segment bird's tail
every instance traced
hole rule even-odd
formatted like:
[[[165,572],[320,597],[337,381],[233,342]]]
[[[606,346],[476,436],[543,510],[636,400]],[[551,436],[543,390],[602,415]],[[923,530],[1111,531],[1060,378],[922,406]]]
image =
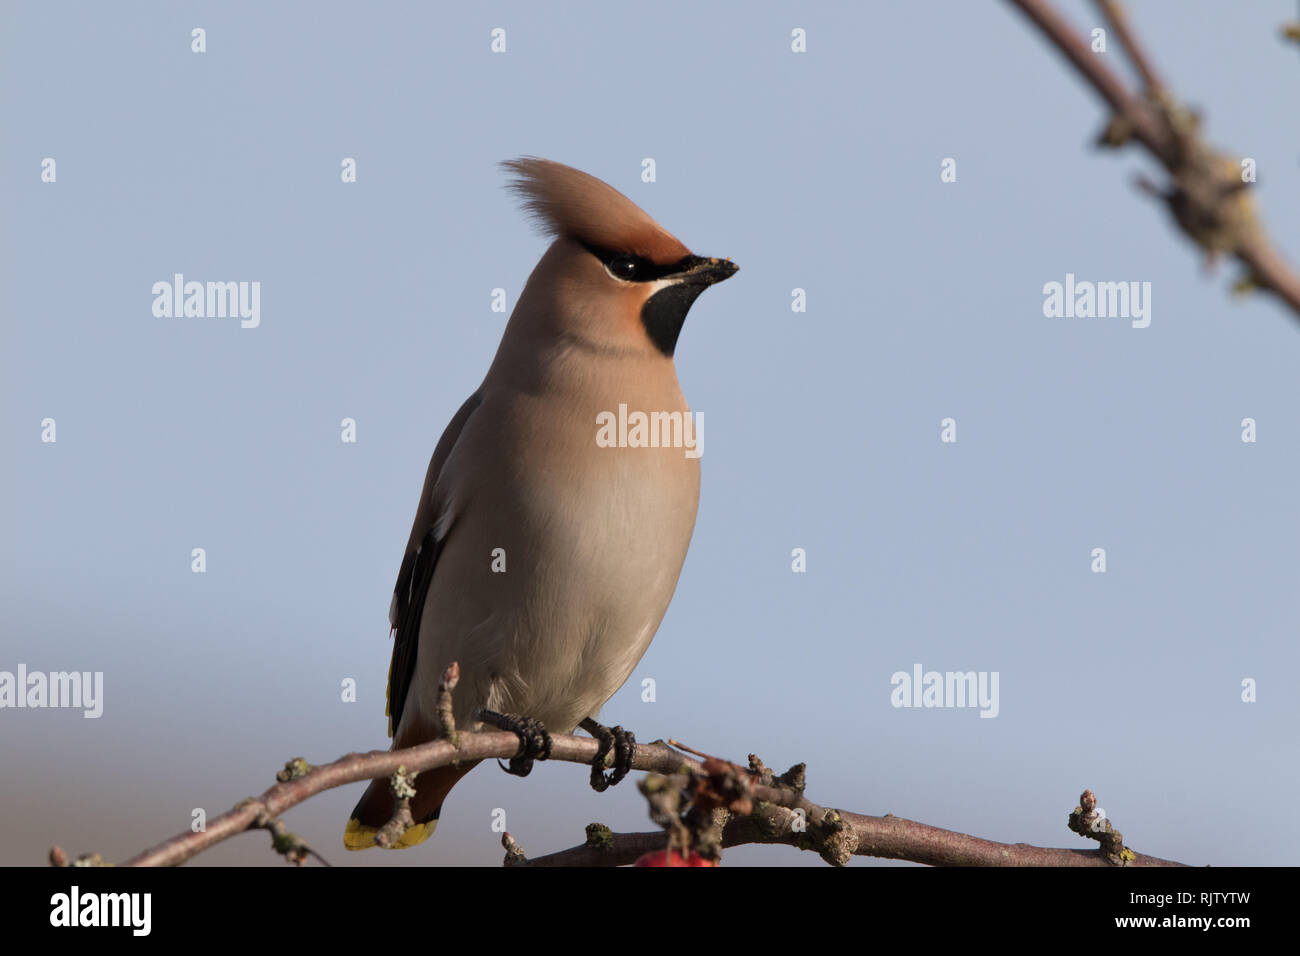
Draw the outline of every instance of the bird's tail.
[[[470,763],[431,769],[419,773],[415,781],[416,792],[410,803],[410,812],[415,823],[391,849],[402,849],[418,845],[434,833],[444,799],[454,785],[476,765],[475,761]],[[344,845],[349,850],[363,850],[377,846],[373,838],[393,815],[395,804],[388,780],[373,780],[352,812],[344,834]]]

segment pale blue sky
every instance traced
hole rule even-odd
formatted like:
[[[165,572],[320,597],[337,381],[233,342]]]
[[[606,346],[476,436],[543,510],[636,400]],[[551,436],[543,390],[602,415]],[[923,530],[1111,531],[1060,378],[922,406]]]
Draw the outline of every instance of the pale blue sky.
[[[1099,154],[1088,145],[1106,119],[1095,98],[1007,3],[312,4],[6,3],[3,21],[4,519],[0,575],[0,669],[103,670],[105,715],[0,710],[1,863],[40,863],[50,842],[119,860],[268,785],[282,762],[384,746],[389,597],[433,443],[490,362],[506,317],[488,309],[494,286],[515,297],[544,246],[508,198],[496,162],[525,153],[561,160],[609,180],[700,254],[732,256],[742,271],[695,304],[676,352],[684,392],[708,423],[699,521],[675,599],[652,647],[603,718],[741,761],[753,750],[774,768],[807,761],[810,796],[831,806],[903,816],[997,840],[1082,847],[1063,825],[1081,790],[1090,786],[1136,850],[1196,864],[1296,864],[1297,621],[1300,324],[1269,299],[1229,297],[1230,266],[1207,278],[1196,254],[1131,181],[1153,164],[1134,150]],[[1134,3],[1133,18],[1171,86],[1206,112],[1210,140],[1257,160],[1265,222],[1293,261],[1300,260],[1300,129],[1291,121],[1300,57],[1276,38],[1292,2],[1168,2]],[[287,822],[337,864],[499,864],[493,808],[531,855],[579,842],[591,819],[625,830],[651,826],[633,785],[594,795],[581,768],[543,764],[525,781],[482,766],[453,792],[434,841],[404,854],[345,854],[340,832],[361,785],[327,794],[290,813]],[[154,318],[150,286],[179,272],[193,279],[261,281],[261,324]],[[893,709],[889,675],[919,662],[928,669],[999,671],[1001,712]],[[1152,323],[1043,317],[1041,287],[1066,277],[1152,282]],[[261,835],[244,835],[201,860],[280,865]],[[727,863],[822,864],[787,847],[730,850]],[[1075,24],[1093,26],[1091,4],[1064,3]],[[939,443],[940,419],[958,420],[957,445]],[[339,442],[341,418],[358,420],[358,444]],[[489,30],[506,28],[508,53],[489,53]],[[340,160],[356,157],[359,182],[340,183]],[[1108,573],[1089,572],[1092,548],[1107,548]],[[790,53],[791,28],[807,29],[808,53]],[[208,573],[190,573],[191,548],[207,549]],[[190,53],[192,27],[206,28],[208,53]],[[942,158],[958,160],[958,182],[940,183]],[[359,681],[360,701],[339,702],[345,677]],[[1258,680],[1258,703],[1240,702],[1242,679]],[[42,158],[56,158],[57,184],[40,182]],[[57,419],[57,444],[39,441],[43,418]],[[808,573],[791,573],[793,547],[807,549]],[[792,288],[807,289],[807,313],[790,312]],[[1258,420],[1258,443],[1239,441],[1246,416]],[[640,182],[642,158],[656,159],[658,182]],[[639,700],[644,677],[657,681],[657,703]]]

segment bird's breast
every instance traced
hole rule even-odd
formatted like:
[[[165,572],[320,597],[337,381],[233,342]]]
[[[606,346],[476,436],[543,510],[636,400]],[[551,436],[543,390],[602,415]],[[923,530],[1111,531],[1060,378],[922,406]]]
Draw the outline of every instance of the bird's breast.
[[[672,597],[693,531],[698,501],[699,459],[678,439],[691,434],[682,417],[691,415],[676,389],[666,395],[613,388],[593,400],[590,388],[585,396],[545,396],[513,402],[511,419],[503,426],[500,466],[510,474],[491,524],[511,557],[500,608],[504,658],[512,662],[517,699],[504,704],[568,726],[595,712],[627,678],[649,644]]]

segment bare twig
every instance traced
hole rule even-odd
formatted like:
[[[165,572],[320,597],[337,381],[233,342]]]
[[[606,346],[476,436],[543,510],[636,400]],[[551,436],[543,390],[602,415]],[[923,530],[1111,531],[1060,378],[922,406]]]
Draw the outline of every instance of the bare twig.
[[[1273,293],[1300,319],[1300,278],[1274,249],[1259,222],[1236,159],[1207,147],[1200,138],[1198,116],[1177,103],[1166,87],[1161,84],[1125,18],[1109,0],[1098,1],[1149,90],[1143,98],[1131,93],[1122,81],[1053,8],[1049,0],[1009,0],[1026,15],[1065,56],[1087,82],[1106,100],[1115,114],[1101,140],[1104,145],[1117,146],[1135,138],[1166,168],[1172,180],[1168,188],[1157,191],[1183,232],[1203,248],[1210,259],[1220,253],[1233,254],[1246,268],[1246,275],[1234,284],[1237,289],[1259,288]]]
[[[1130,27],[1127,15],[1116,0],[1096,0],[1097,6],[1106,17],[1112,30],[1117,36],[1139,74],[1147,91],[1152,94],[1157,94],[1162,90],[1163,86],[1139,42]]]
[[[1133,851],[1124,846],[1122,833],[1114,829],[1111,822],[1097,806],[1097,798],[1091,790],[1085,790],[1080,798],[1080,803],[1069,816],[1067,825],[1074,832],[1087,838],[1097,840],[1101,845],[1102,852],[1110,863],[1119,866],[1127,865],[1135,856]]]
[[[458,744],[458,739],[453,710],[453,692],[459,681],[460,671],[458,662],[453,661],[446,669],[439,683],[438,698],[438,710],[441,736],[451,742],[454,746]]]
[[[348,754],[328,764],[316,766],[304,775],[275,784],[256,799],[245,800],[227,812],[209,821],[203,832],[186,831],[126,861],[124,865],[143,866],[177,865],[210,847],[249,829],[263,812],[274,818],[319,792],[368,779],[389,777],[404,765],[408,772],[419,772],[461,761],[515,757],[520,750],[519,737],[507,732],[487,731],[459,734],[460,748],[443,739],[400,750]],[[691,760],[661,743],[639,744],[633,769],[677,773]],[[569,735],[553,735],[552,760],[589,764],[596,755],[598,744],[594,739]]]
[[[854,832],[859,843],[854,855],[903,860],[934,866],[1108,867],[1115,865],[1095,849],[1047,848],[1023,844],[998,843],[892,816],[866,816],[841,811],[839,815]],[[630,864],[646,853],[666,848],[665,832],[655,831],[610,834],[600,847],[585,844],[528,860],[527,866],[618,866]],[[753,844],[782,844],[806,849],[806,835],[790,831],[791,812],[760,804],[754,815],[730,819],[723,833],[723,848]],[[1136,853],[1126,866],[1137,867],[1185,866],[1181,863]]]
[[[269,831],[272,836],[272,848],[289,862],[300,867],[309,856],[313,856],[326,866],[330,866],[329,862],[297,835],[289,831],[282,820],[269,817],[264,812],[259,814],[251,826]]]
[[[751,753],[748,769],[693,751],[706,759],[703,764],[677,776],[650,774],[642,784],[651,805],[651,816],[664,830],[638,833],[613,833],[598,823],[589,825],[583,845],[528,860],[520,856],[507,858],[507,864],[535,866],[618,866],[632,863],[647,853],[673,849],[714,859],[722,848],[748,844],[783,844],[816,852],[831,865],[845,865],[853,855],[884,857],[940,866],[1180,866],[1184,865],[1134,852],[1123,846],[1122,835],[1099,821],[1090,790],[1083,800],[1093,813],[1081,827],[1075,826],[1080,807],[1070,817],[1070,828],[1102,843],[1101,851],[1001,844],[888,815],[873,817],[820,807],[803,797],[804,765],[797,765],[778,777]],[[692,829],[691,810],[701,812]]]
[[[415,774],[408,774],[404,765],[400,766],[393,774],[389,785],[394,798],[394,811],[390,819],[375,835],[374,841],[379,847],[390,848],[397,844],[405,833],[415,825],[410,808],[410,801],[416,792],[414,784]]]
[[[503,865],[508,866],[513,866],[526,865],[528,861],[522,849],[514,840],[508,831],[502,835],[502,844],[506,851],[506,856]]]

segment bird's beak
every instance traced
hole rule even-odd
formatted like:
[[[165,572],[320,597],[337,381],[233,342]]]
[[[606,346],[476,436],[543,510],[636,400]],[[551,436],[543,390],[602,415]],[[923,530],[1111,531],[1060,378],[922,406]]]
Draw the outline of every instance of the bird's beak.
[[[674,275],[686,284],[704,287],[726,280],[738,271],[738,266],[729,259],[711,258],[693,256],[685,260],[685,267]]]

